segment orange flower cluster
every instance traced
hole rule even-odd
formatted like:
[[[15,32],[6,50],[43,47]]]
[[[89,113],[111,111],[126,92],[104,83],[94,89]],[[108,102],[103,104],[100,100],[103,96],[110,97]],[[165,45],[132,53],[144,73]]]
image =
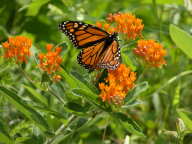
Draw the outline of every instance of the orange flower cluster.
[[[109,23],[113,23],[114,21],[115,27],[113,27],[109,24],[105,23],[103,27],[102,23],[98,22],[96,24],[98,27],[103,28],[110,33],[116,32],[118,33],[122,33],[126,35],[126,38],[131,39],[136,39],[136,37],[140,36],[141,38],[142,34],[141,33],[144,27],[143,23],[142,25],[142,20],[129,13],[117,13],[113,14],[109,14],[107,18],[106,18]]]
[[[99,87],[101,91],[100,96],[104,102],[105,101],[112,102],[116,104],[121,104],[123,101],[127,93],[130,89],[134,87],[134,82],[136,79],[136,73],[131,71],[131,69],[127,67],[123,64],[122,64],[115,70],[109,70],[108,72],[108,76],[105,80],[106,83],[99,83]]]
[[[52,51],[53,45],[49,44],[46,45],[47,52],[46,54],[40,53],[38,56],[38,57],[40,61],[39,67],[44,71],[45,71],[49,74],[51,74],[59,70],[60,69],[60,65],[62,61],[61,55],[60,57],[59,54],[60,54],[62,50],[61,47],[56,47],[54,51]],[[60,77],[57,76],[52,77],[55,78],[56,80]]]
[[[134,53],[139,56],[143,58],[146,62],[152,66],[158,67],[164,64],[166,64],[166,60],[165,62],[164,57],[166,55],[166,51],[161,44],[158,43],[153,40],[140,40],[137,42],[137,46],[134,50]]]
[[[109,26],[111,25],[107,23],[97,22],[96,21],[96,26],[103,29],[109,33],[111,34],[115,32],[117,32],[115,27]]]
[[[2,44],[3,47],[5,51],[4,57],[7,58],[15,58],[17,62],[27,62],[27,57],[31,56],[30,55],[30,49],[32,45],[32,41],[30,39],[23,36],[18,36],[14,37],[11,37],[7,39],[9,40],[3,43]]]

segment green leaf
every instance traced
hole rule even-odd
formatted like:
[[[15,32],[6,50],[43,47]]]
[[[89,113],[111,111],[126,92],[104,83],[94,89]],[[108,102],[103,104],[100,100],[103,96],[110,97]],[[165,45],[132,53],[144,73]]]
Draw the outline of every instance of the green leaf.
[[[21,121],[21,122],[17,124],[9,131],[9,135],[12,137],[13,137],[18,134],[21,134],[22,136],[22,130],[24,129],[28,129],[35,126],[34,125],[31,121]]]
[[[17,144],[21,144],[21,143],[26,141],[32,138],[30,137],[18,137],[17,139],[16,137],[15,143]]]
[[[169,29],[170,35],[172,39],[179,48],[190,58],[192,58],[192,46],[191,48],[192,42],[192,36],[178,27],[174,25],[170,25]]]
[[[34,95],[34,99],[35,98],[45,105],[48,106],[48,102],[46,98],[42,95],[40,93],[36,92],[36,90],[32,88],[25,85],[24,86],[32,95],[33,97]]]
[[[60,73],[64,78],[69,85],[72,89],[78,89],[76,88],[81,89],[82,89],[89,93],[90,94],[89,97],[95,99],[96,99],[99,97],[91,91],[86,85],[87,84],[82,83],[80,80],[76,79],[73,75],[69,74],[63,69],[62,70]]]
[[[86,89],[75,88],[77,89],[73,89],[72,92],[77,95],[80,96],[84,96],[88,98],[89,100],[90,98],[96,102],[98,99],[98,95],[95,94],[89,91],[84,90]]]
[[[136,85],[134,96],[135,97],[139,96],[139,95],[149,89],[149,85],[147,81],[144,81]]]
[[[73,102],[69,102],[68,104],[67,102],[67,106],[66,104],[64,109],[68,112],[75,114],[73,115],[82,116],[89,116],[89,114],[85,112],[89,111],[88,110],[88,109],[85,105],[84,107],[77,103]]]
[[[133,89],[135,90],[133,90],[128,93],[129,94],[126,98],[125,101],[128,105],[129,104],[136,100],[138,96],[139,96],[144,92],[149,89],[149,85],[147,81],[144,81],[140,83],[136,85],[137,86]]]
[[[179,109],[177,109],[177,112],[179,116],[183,121],[189,130],[190,129],[192,132],[192,121],[183,110]]]
[[[156,0],[156,3],[159,4],[174,4],[183,5],[184,2],[181,0]],[[152,0],[142,0],[142,3],[147,3],[151,4],[152,2]]]
[[[101,109],[105,111],[109,111],[103,107],[99,102],[98,97],[99,96],[89,91],[87,91],[84,89],[73,89],[72,92],[76,94],[84,97],[91,102],[96,106]]]
[[[17,95],[17,94],[10,90],[4,87],[0,86],[0,91],[2,92],[6,95],[5,98],[7,98],[8,101],[13,105],[28,118],[36,123],[36,124],[41,130],[45,131],[49,129],[47,122],[46,122],[42,116],[29,106],[18,96]]]
[[[59,143],[67,138],[73,134],[74,133],[71,133],[67,134],[61,134],[57,135],[55,139],[53,141],[52,140],[50,144],[59,144]]]
[[[8,136],[3,133],[2,134],[0,130],[0,143],[10,144],[14,144],[14,143]]]
[[[137,134],[136,135],[145,137],[145,136],[142,132],[142,130],[138,124],[133,120],[126,115],[122,113],[118,112],[116,112],[112,114],[112,117],[117,119],[115,120],[120,122],[120,123],[123,127],[125,129],[131,133],[133,134]]]
[[[12,144],[13,142],[11,138],[7,132],[4,125],[3,126],[3,122],[4,121],[0,120],[0,144],[2,142],[8,144]]]
[[[38,13],[41,7],[48,2],[50,1],[48,0],[33,0],[35,1],[31,2],[28,8],[26,15],[29,16],[36,16]]]
[[[86,108],[77,103],[73,102],[69,102],[68,104],[67,102],[67,107],[72,110],[78,112],[85,112],[88,110]]]
[[[123,63],[124,63],[130,67],[132,67],[130,68],[134,71],[136,71],[137,68],[136,67],[133,63],[132,61],[127,54],[122,53]]]
[[[72,75],[68,74],[67,73],[63,68],[62,71],[60,71],[61,76],[63,76],[65,80],[71,88],[77,88],[78,86],[78,80],[74,77]]]

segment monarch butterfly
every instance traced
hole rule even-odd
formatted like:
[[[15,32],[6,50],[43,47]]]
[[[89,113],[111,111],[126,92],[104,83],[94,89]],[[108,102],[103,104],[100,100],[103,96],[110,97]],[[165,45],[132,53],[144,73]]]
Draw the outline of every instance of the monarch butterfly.
[[[101,68],[114,70],[115,69],[119,66],[120,62],[120,50],[119,45],[117,39],[117,33],[110,34],[103,30],[95,26],[81,22],[77,21],[65,21],[60,24],[59,25],[59,29],[66,34],[76,48],[81,49],[82,49],[78,56],[77,57],[78,63],[87,69],[92,70]]]

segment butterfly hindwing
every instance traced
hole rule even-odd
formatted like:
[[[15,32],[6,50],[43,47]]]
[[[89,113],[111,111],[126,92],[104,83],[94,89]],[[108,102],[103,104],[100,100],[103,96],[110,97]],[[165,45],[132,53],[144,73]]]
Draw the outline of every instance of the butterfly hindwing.
[[[79,48],[83,48],[91,45],[103,40],[104,39],[109,36],[109,34],[103,30],[92,25],[83,23],[84,22],[72,21],[64,21],[59,25],[59,29],[63,31],[69,38],[71,40],[75,47]]]
[[[92,70],[90,69],[95,69],[104,68],[113,70],[117,68],[119,66],[120,62],[120,51],[118,43],[115,39],[109,46],[105,47],[105,41],[103,41],[99,43],[96,44],[98,45],[89,46],[91,47],[83,48],[82,50],[78,56],[78,60],[79,64],[80,64],[86,68]]]
[[[120,50],[119,45],[117,41],[118,40],[113,40],[113,41],[101,55],[99,60],[97,64],[97,67],[102,68],[110,69],[114,70],[115,69],[119,66],[120,62]]]
[[[105,44],[105,42],[103,41],[101,42],[100,42],[95,45],[90,46],[82,49],[82,50],[79,54],[77,58],[78,61],[80,65],[81,65],[90,70],[95,69],[100,57],[102,51],[103,51]]]

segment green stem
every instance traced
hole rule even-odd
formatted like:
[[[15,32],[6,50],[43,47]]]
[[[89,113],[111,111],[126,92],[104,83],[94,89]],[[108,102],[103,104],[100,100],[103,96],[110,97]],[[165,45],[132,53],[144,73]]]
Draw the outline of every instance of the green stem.
[[[127,43],[129,44],[125,44],[120,48],[122,49],[126,47],[128,47],[136,43],[135,42],[134,40],[133,42]]]
[[[181,72],[181,73],[176,76],[175,76],[167,81],[165,84],[156,91],[152,94],[157,93],[158,93],[163,89],[175,81],[179,79],[184,76],[191,74],[192,74],[192,70],[188,70],[188,71]]]
[[[19,69],[27,80],[33,85],[33,81],[22,68],[19,64]]]
[[[67,124],[65,125],[63,124],[56,130],[55,135],[53,138],[49,139],[44,143],[47,144],[52,144],[57,137],[59,137],[59,135],[63,133],[63,131],[69,127],[72,123],[75,119],[76,121],[77,116],[72,115],[69,119]]]
[[[56,94],[54,92],[49,86],[48,89],[48,90],[50,93],[51,94],[54,96],[65,105],[66,104],[62,98]]]
[[[65,42],[61,42],[57,44],[53,49],[57,48],[58,47],[64,43]]]
[[[157,4],[156,0],[152,0],[153,8],[154,17],[158,20],[156,20],[157,22],[158,27],[159,25],[159,40],[161,39],[162,31],[161,33],[162,29],[162,24],[161,20],[162,16],[162,11],[158,16],[158,11]]]
[[[153,8],[154,16],[158,19],[159,19],[157,11],[157,5],[156,0],[152,0]],[[158,21],[157,20],[157,22],[158,22]]]
[[[137,81],[139,81],[144,77],[146,73],[149,69],[150,68],[146,65],[145,64],[142,74],[138,77]]]

